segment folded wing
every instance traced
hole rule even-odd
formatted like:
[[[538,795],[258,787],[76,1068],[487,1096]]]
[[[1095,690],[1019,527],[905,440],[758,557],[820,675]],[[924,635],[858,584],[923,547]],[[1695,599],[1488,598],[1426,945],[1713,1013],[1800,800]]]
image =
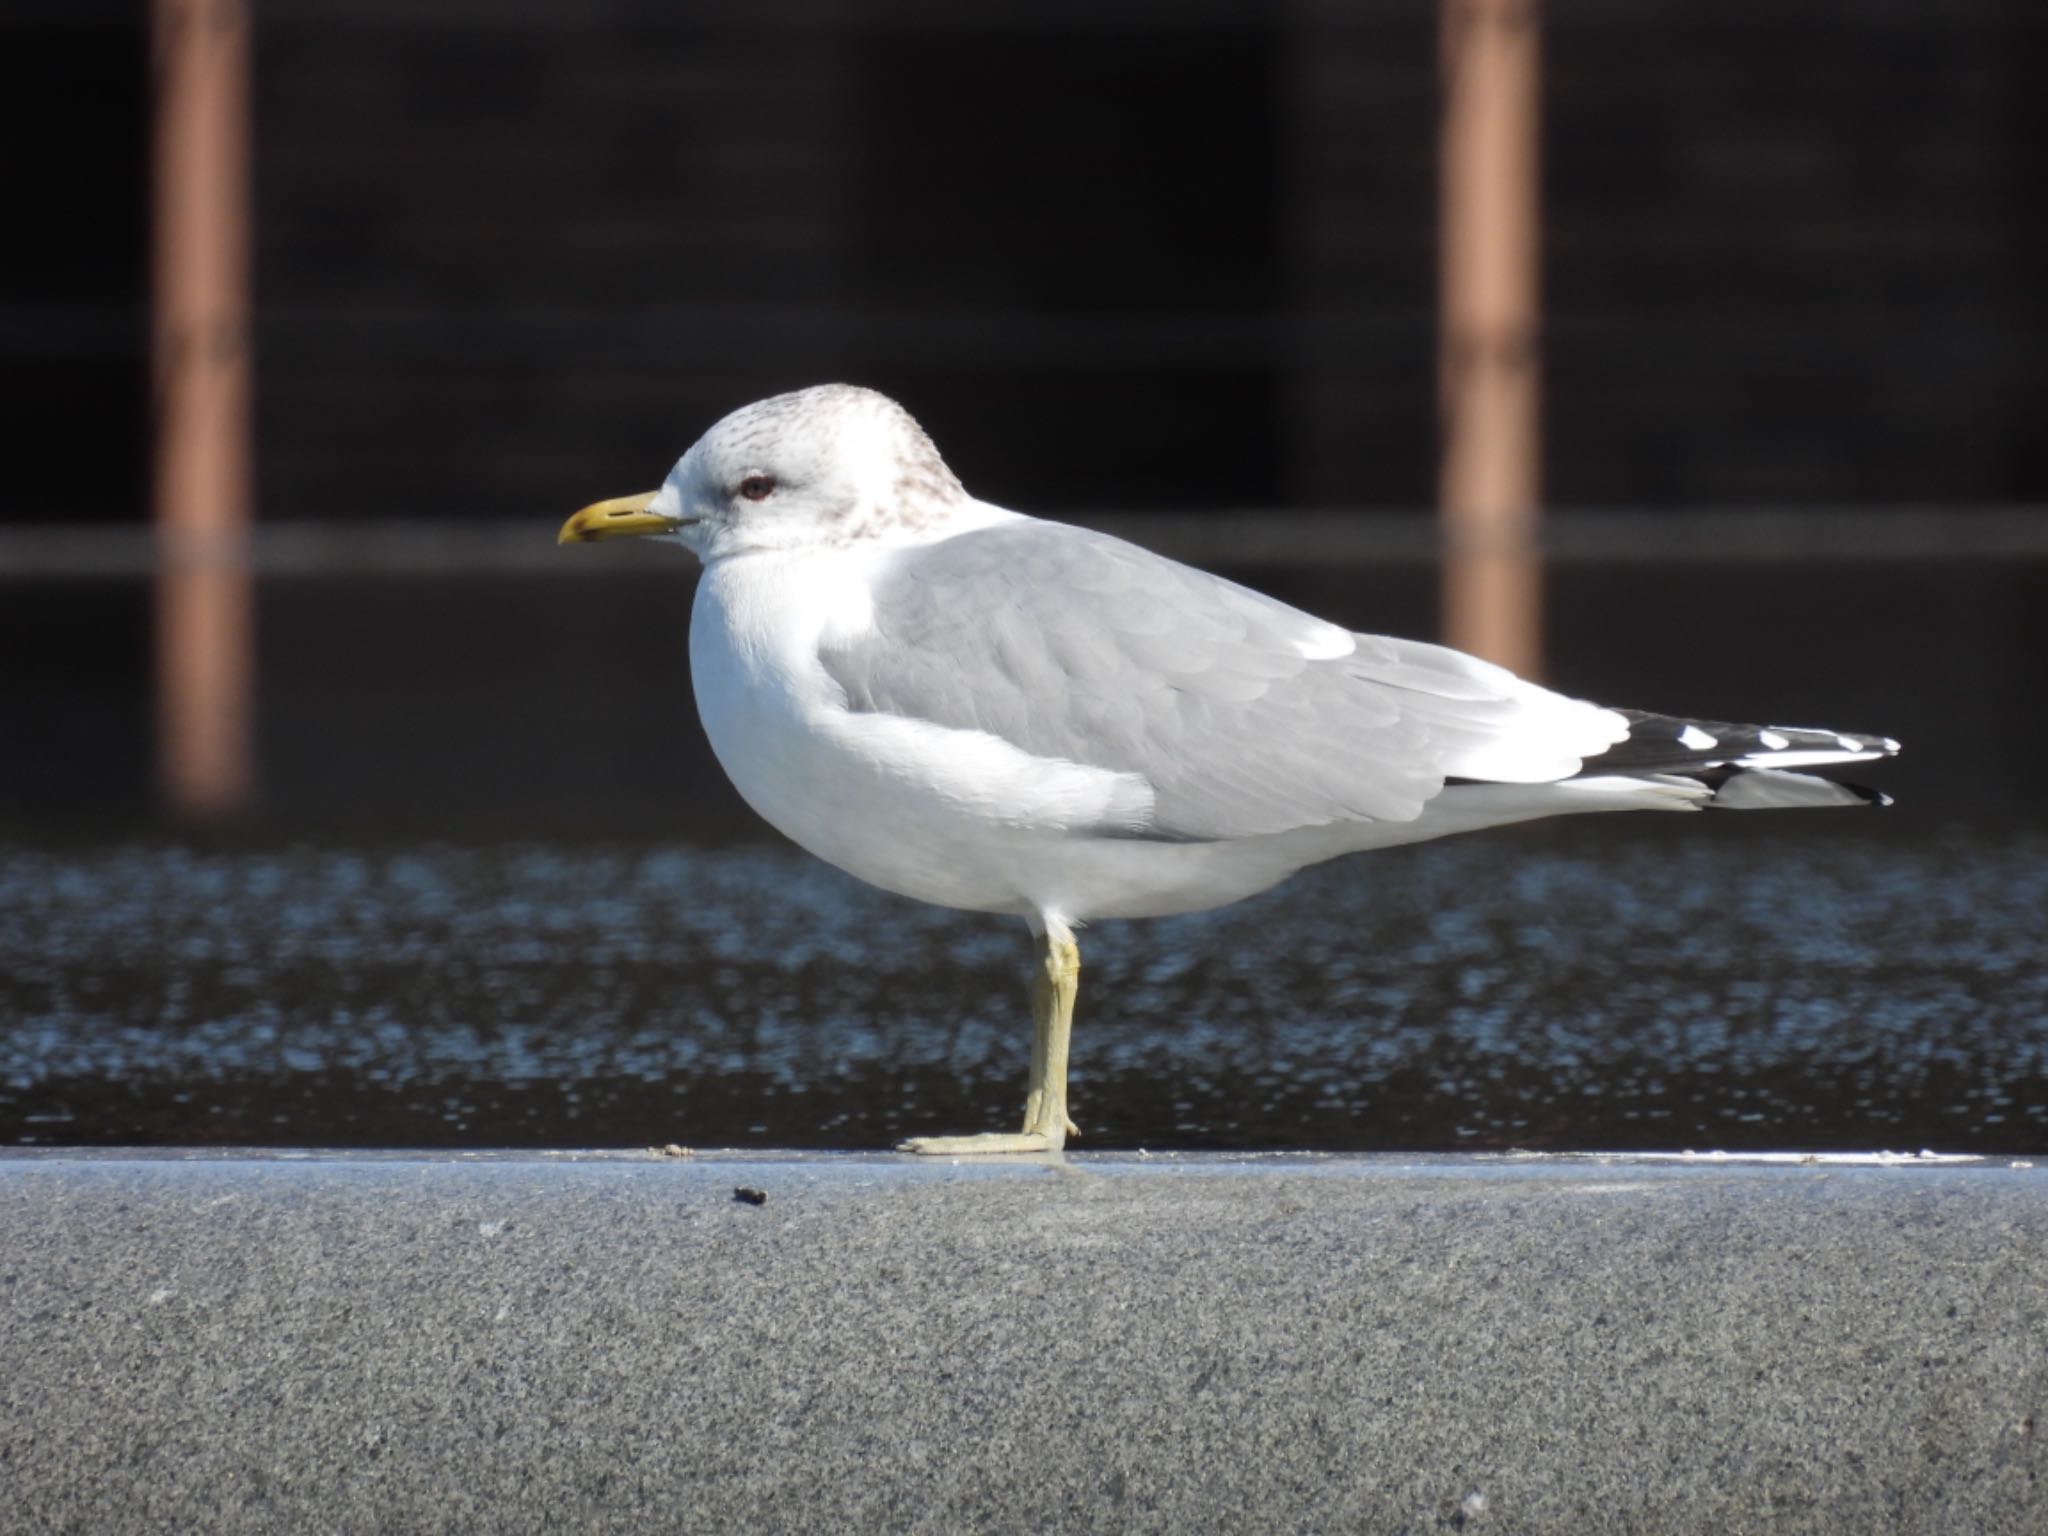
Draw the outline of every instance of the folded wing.
[[[1142,824],[1095,828],[1102,834],[1180,841],[1225,841],[1347,821],[1413,821],[1450,780],[1537,784],[1565,778],[1630,735],[1623,714],[1566,698],[1438,645],[1353,634],[1241,586],[1099,533],[1022,517],[893,554],[872,583],[873,628],[832,640],[819,657],[851,708],[991,734],[1033,755],[1138,775],[1152,788],[1152,808]]]

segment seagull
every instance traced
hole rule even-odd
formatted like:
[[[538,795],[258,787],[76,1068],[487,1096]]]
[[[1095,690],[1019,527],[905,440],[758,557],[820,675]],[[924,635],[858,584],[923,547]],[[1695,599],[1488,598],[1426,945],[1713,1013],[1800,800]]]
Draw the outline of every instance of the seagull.
[[[882,889],[943,906],[1024,918],[1034,939],[1033,1044],[1021,1132],[912,1138],[901,1150],[939,1155],[1058,1152],[1078,1130],[1068,1113],[1068,1048],[1081,964],[1074,931],[1092,920],[1187,913],[1234,902],[1341,855],[1554,815],[1630,810],[1701,811],[1889,804],[1888,796],[1805,771],[1891,757],[1900,746],[1888,736],[1699,720],[1596,705],[1550,691],[1486,661],[1434,644],[1352,632],[1245,587],[1105,534],[1005,510],[971,496],[906,409],[869,388],[827,384],[765,399],[727,414],[682,455],[658,490],[599,502],[569,517],[559,543],[638,537],[683,545],[703,562],[689,633],[691,676],[703,728],[723,769],[753,810],[809,852]]]

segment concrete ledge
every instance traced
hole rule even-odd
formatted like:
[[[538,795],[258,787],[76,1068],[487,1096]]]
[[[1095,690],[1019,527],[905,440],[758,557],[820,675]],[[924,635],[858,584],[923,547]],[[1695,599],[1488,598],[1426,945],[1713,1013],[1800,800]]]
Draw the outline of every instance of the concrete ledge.
[[[2042,1532],[2048,1523],[2048,1172],[2008,1161],[1902,1166],[1629,1159],[1095,1158],[973,1166],[881,1157],[486,1157],[8,1154],[0,1170],[0,1530],[89,1532],[963,1531]]]

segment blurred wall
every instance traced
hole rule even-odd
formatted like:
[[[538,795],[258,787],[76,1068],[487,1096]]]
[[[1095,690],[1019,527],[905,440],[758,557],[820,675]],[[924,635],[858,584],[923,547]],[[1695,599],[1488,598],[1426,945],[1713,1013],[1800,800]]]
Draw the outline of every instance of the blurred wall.
[[[8,216],[0,248],[0,423],[4,423],[7,473],[0,477],[0,522],[135,520],[146,516],[147,399],[145,378],[148,107],[143,4],[89,0],[0,0],[0,190]]]
[[[266,518],[533,517],[653,478],[713,415],[767,390],[845,377],[899,392],[983,494],[1038,509],[1295,503],[1423,508],[1433,492],[1434,8],[1411,0],[992,0],[985,4],[482,0],[268,0],[257,5],[260,509]],[[2027,0],[1889,0],[1882,5],[1594,0],[1548,8],[1548,494],[1555,505],[2048,501],[2048,219],[2041,91],[2048,22]],[[140,6],[93,0],[12,0],[0,9],[0,97],[17,237],[0,244],[0,392],[17,452],[0,513],[10,520],[141,516],[144,57]]]

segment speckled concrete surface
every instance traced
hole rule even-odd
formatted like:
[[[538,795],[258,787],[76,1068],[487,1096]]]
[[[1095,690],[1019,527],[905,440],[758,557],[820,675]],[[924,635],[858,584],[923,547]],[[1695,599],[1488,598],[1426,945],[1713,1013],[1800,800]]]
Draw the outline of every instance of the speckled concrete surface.
[[[1062,1165],[939,1165],[887,1158],[174,1158],[28,1154],[0,1160],[0,1530],[44,1532],[1010,1531],[2025,1532],[2048,1530],[2048,1173],[2001,1161],[1934,1167],[1691,1165],[1627,1160],[1073,1159]]]

